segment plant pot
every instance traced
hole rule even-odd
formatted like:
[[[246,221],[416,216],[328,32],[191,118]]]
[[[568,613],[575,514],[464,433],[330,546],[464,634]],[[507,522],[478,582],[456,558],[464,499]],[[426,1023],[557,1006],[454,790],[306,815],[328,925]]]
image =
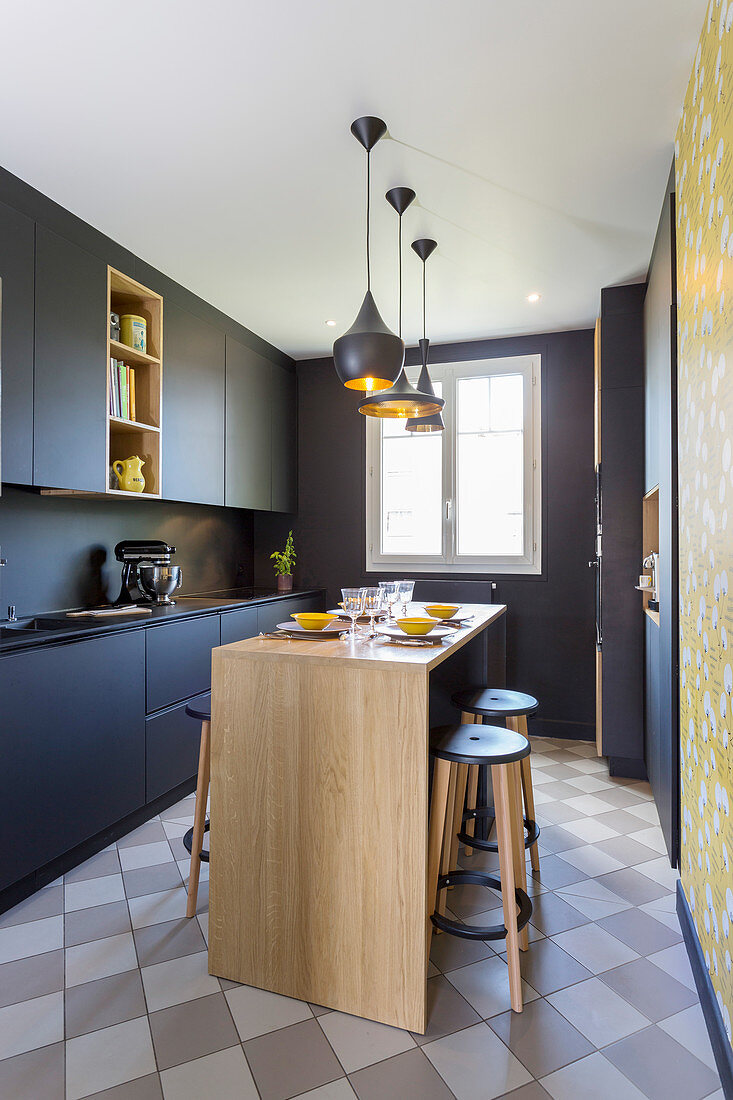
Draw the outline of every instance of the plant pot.
[[[292,574],[288,574],[284,575],[278,575],[277,580],[277,588],[278,592],[287,592],[292,591],[293,583],[293,578]]]

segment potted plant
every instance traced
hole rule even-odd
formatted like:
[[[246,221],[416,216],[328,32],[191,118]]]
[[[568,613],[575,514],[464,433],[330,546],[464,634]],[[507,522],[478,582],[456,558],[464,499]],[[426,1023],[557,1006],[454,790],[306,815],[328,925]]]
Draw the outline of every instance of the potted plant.
[[[274,561],[274,570],[277,577],[277,588],[279,592],[292,591],[293,581],[292,571],[296,560],[293,539],[293,533],[290,529],[283,552],[275,550],[269,557]]]

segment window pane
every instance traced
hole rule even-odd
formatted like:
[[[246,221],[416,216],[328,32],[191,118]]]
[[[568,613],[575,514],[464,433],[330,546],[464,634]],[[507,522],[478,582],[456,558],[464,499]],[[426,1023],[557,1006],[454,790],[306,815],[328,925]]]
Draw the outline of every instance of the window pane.
[[[457,443],[457,554],[469,556],[521,556],[524,552],[523,523],[523,432],[502,433],[460,434]]]
[[[521,431],[523,424],[523,379],[521,375],[501,375],[491,378],[490,419],[490,430],[495,431]]]
[[[380,425],[382,436],[382,502],[381,553],[411,556],[442,554],[442,433],[414,433],[406,431],[403,420],[383,420]],[[440,386],[436,382],[435,389],[440,396]]]
[[[490,379],[486,377],[459,379],[457,383],[458,409],[458,432],[481,432],[490,430]]]

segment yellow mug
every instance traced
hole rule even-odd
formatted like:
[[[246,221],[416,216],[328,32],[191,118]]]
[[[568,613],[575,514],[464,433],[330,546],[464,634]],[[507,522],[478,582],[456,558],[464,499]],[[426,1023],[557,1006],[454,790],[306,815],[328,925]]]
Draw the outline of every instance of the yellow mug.
[[[118,479],[119,488],[125,491],[143,493],[145,486],[145,480],[141,469],[145,462],[137,456],[133,456],[124,460],[117,460],[112,463],[112,467]]]

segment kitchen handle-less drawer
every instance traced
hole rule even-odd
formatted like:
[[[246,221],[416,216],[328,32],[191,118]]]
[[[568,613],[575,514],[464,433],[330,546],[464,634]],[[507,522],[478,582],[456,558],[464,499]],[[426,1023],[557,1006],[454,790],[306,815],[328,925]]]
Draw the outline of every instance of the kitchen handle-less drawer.
[[[279,600],[264,604],[258,607],[258,632],[266,633],[275,629],[278,623],[290,621],[292,613],[324,610],[324,601],[322,596],[312,596],[285,600]]]
[[[150,802],[197,774],[200,739],[201,722],[186,714],[186,703],[198,701],[194,699],[186,701],[145,720],[146,744],[146,801]]]
[[[258,610],[255,606],[236,611],[226,613],[221,615],[221,644],[224,645],[254,637],[258,634]]]
[[[211,650],[220,644],[219,614],[180,622],[173,622],[150,628],[146,631],[146,712],[150,713],[211,689]]]

